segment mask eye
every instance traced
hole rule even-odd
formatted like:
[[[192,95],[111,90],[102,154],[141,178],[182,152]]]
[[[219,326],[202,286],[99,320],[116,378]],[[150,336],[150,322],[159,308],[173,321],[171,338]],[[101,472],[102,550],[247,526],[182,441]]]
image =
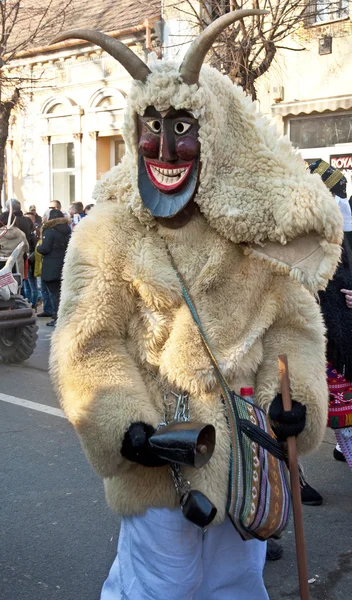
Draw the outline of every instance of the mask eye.
[[[191,125],[190,123],[179,121],[180,122],[176,122],[174,126],[174,132],[178,135],[182,135],[188,131],[190,129]]]
[[[154,133],[159,134],[161,131],[161,121],[154,119],[155,120],[150,120],[146,122],[146,124],[150,130]]]

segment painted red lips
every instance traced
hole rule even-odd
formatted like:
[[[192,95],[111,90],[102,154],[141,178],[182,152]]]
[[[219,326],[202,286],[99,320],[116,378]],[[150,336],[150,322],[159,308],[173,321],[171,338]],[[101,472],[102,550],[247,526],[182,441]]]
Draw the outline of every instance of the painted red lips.
[[[183,163],[177,166],[169,163],[162,163],[154,161],[144,157],[146,169],[150,180],[155,187],[165,193],[174,192],[183,186],[187,179],[193,167],[194,161]]]

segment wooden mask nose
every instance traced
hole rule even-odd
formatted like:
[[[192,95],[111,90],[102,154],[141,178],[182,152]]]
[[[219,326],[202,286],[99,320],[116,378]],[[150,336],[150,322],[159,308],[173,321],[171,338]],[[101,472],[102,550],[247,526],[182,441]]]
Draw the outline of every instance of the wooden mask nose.
[[[176,153],[175,136],[171,123],[169,123],[163,119],[162,123],[161,142],[160,144],[159,159],[166,162],[171,162],[177,160],[178,157]]]

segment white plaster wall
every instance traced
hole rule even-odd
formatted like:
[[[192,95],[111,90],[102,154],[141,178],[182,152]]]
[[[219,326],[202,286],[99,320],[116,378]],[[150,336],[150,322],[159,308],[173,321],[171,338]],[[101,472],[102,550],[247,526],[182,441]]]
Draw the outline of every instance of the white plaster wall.
[[[318,40],[319,34],[317,30],[317,38],[304,44],[305,49],[299,52],[284,50],[279,51],[274,63],[268,72],[259,79],[257,88],[261,111],[271,117],[271,106],[275,103],[272,91],[274,86],[284,86],[284,102],[290,102],[332,97],[352,94],[352,35],[339,38],[333,38],[332,45],[332,54],[319,55],[318,48]],[[295,47],[303,47],[289,40],[286,44]]]
[[[47,209],[49,200],[49,154],[46,136],[55,128],[55,135],[50,136],[53,143],[74,141],[77,156],[80,142],[81,149],[82,172],[76,176],[76,190],[80,188],[81,179],[81,196],[76,198],[86,204],[91,202],[92,191],[96,181],[96,141],[93,132],[97,126],[109,127],[109,131],[104,131],[104,135],[120,135],[121,131],[123,109],[113,112],[107,110],[94,113],[90,106],[91,97],[100,89],[107,88],[115,89],[118,103],[122,106],[125,102],[122,94],[127,95],[130,87],[131,79],[127,72],[111,58],[103,57],[103,67],[95,65],[93,69],[91,61],[84,57],[78,62],[66,52],[66,59],[60,63],[60,68],[54,64],[49,65],[51,75],[42,79],[43,88],[35,90],[32,100],[24,96],[24,108],[16,113],[9,137],[13,140],[12,154],[13,160],[13,178],[14,196],[21,200],[23,209],[28,209],[29,205],[35,203],[40,215]],[[68,97],[72,102],[72,116],[47,119],[43,113],[43,106],[49,98],[54,96],[65,101]],[[82,141],[73,138],[73,133],[82,135]],[[40,69],[48,68],[45,64]]]
[[[187,2],[176,2],[173,0],[163,0],[162,7],[164,25],[163,38],[163,56],[177,59],[181,61],[191,43],[199,30],[197,23],[196,15],[192,14],[192,10]],[[194,11],[199,11],[199,3],[194,1]]]

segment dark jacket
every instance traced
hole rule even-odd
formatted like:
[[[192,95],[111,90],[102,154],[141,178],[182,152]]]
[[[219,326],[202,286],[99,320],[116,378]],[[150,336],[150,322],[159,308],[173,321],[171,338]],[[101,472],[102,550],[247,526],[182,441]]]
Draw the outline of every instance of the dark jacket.
[[[327,355],[328,359],[339,374],[344,374],[349,381],[352,381],[352,345],[351,341],[352,325],[352,309],[347,308],[345,294],[341,293],[341,289],[345,289],[352,290],[352,251],[348,243],[349,236],[345,234],[342,249],[341,261],[335,273],[333,278],[329,283],[325,291],[319,292],[320,306],[327,330]]]
[[[37,246],[37,250],[43,257],[42,274],[41,276],[43,281],[51,281],[60,280],[62,272],[66,250],[71,232],[67,218],[58,218],[47,221],[43,226],[42,244]]]
[[[22,231],[23,231],[26,236],[28,242],[30,242],[32,231],[33,226],[32,221],[28,218],[24,216],[22,211],[14,211],[13,214],[13,218],[16,217],[16,226]],[[4,211],[0,216],[0,221],[6,225],[8,224],[9,211]]]

